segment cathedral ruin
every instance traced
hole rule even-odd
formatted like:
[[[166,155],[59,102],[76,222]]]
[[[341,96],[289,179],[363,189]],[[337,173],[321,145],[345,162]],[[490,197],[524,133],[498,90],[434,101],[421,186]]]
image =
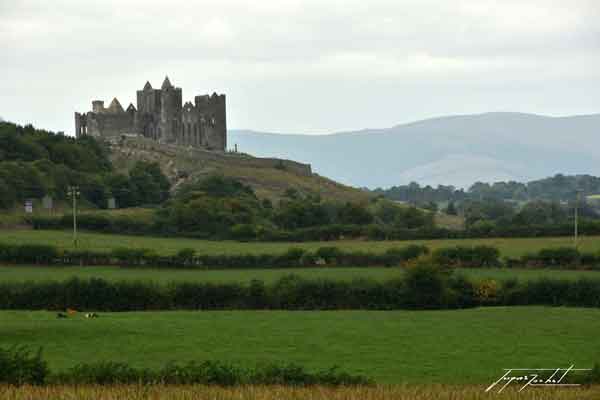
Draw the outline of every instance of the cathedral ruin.
[[[208,150],[225,151],[227,146],[226,115],[225,95],[221,94],[203,95],[195,96],[194,103],[190,102],[182,103],[182,89],[173,86],[166,76],[160,89],[153,89],[148,81],[143,89],[137,91],[137,108],[131,103],[125,111],[115,97],[106,109],[102,100],[96,100],[92,102],[92,111],[85,113],[75,112],[75,132],[77,137],[85,135],[108,139],[130,134],[137,134],[154,140],[160,143],[165,143],[203,148]]]

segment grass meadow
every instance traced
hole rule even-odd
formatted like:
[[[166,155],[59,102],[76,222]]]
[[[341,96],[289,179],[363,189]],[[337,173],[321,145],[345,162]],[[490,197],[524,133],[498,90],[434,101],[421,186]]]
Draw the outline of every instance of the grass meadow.
[[[323,246],[336,246],[346,250],[382,252],[390,248],[402,247],[411,244],[424,244],[432,249],[460,245],[466,246],[483,244],[497,247],[503,256],[515,257],[544,248],[573,246],[573,239],[569,237],[543,238],[507,238],[473,239],[416,240],[408,241],[371,241],[349,240],[322,242],[312,242],[292,243],[217,241],[213,241],[183,238],[166,238],[107,234],[79,232],[79,247],[83,249],[91,249],[99,251],[108,251],[116,247],[145,248],[152,249],[161,254],[167,255],[175,253],[184,248],[194,248],[198,254],[270,254],[283,253],[291,247],[313,250]],[[0,242],[12,244],[32,243],[56,245],[65,249],[73,249],[72,231],[35,230],[25,229],[0,229]],[[580,237],[579,247],[581,251],[596,252],[600,251],[600,237]]]
[[[55,313],[42,311],[0,311],[0,337],[4,346],[22,344],[43,348],[43,354],[52,370],[63,370],[78,363],[104,360],[121,361],[140,367],[157,368],[170,361],[181,363],[193,360],[219,360],[250,366],[263,362],[293,362],[313,370],[337,365],[349,372],[369,376],[381,384],[487,384],[497,378],[504,368],[547,368],[564,367],[574,364],[580,368],[588,368],[600,360],[600,341],[596,339],[600,330],[600,309],[535,307],[487,307],[464,310],[424,311],[278,311],[135,312],[101,313],[98,319],[87,319],[79,315],[66,319],[57,319]]]
[[[0,387],[0,397],[14,400],[39,398],[66,399],[281,399],[467,399],[559,399],[600,399],[600,388],[537,389],[521,393],[511,390],[501,394],[484,393],[485,386],[499,377],[505,368],[555,368],[572,366],[587,368],[600,361],[600,309],[529,307],[490,307],[460,310],[410,311],[180,311],[101,313],[99,319],[85,319],[79,313],[68,319],[57,319],[55,313],[43,311],[0,311],[0,346],[23,345],[43,348],[43,355],[52,370],[61,371],[80,363],[100,361],[121,361],[137,367],[158,368],[169,362],[219,360],[247,366],[268,362],[300,364],[310,370],[327,368],[336,365],[346,371],[371,377],[378,383],[372,387],[344,388],[239,387],[225,388],[198,386],[98,386]],[[384,252],[387,248],[402,247],[412,243],[424,244],[433,249],[452,246],[485,244],[497,247],[503,256],[517,257],[542,248],[572,246],[572,238],[480,239],[401,241],[349,241],[290,243],[252,243],[114,235],[83,232],[79,234],[80,248],[108,251],[116,247],[150,248],[166,256],[184,248],[194,248],[199,255],[282,253],[292,247],[314,250],[323,246],[336,246],[348,251]],[[257,278],[269,283],[291,273],[307,278],[341,280],[368,278],[380,281],[401,277],[402,268],[329,268],[323,267],[284,269],[207,270],[64,266],[0,266],[0,282],[65,280],[74,277],[86,278],[99,277],[110,281],[199,282],[245,282]],[[600,272],[571,270],[479,268],[458,270],[473,280],[490,278],[500,280],[515,277],[522,280],[550,277],[559,279],[600,278]],[[66,249],[73,248],[71,231],[12,230],[0,230],[0,242],[53,244]],[[579,249],[590,252],[600,252],[600,237],[583,237]]]
[[[597,400],[600,396],[600,387],[530,389],[520,393],[515,389],[508,388],[501,393],[485,393],[483,386],[421,385],[389,385],[370,387],[345,387],[341,388],[313,387],[302,388],[249,386],[234,388],[228,388],[201,386],[140,386],[118,385],[109,387],[89,386],[13,387],[0,387],[0,397],[13,400],[49,399],[56,400],[120,400],[124,399],[135,400],[210,400],[306,400],[385,400],[389,399],[402,400],[479,400],[492,398],[496,400]]]
[[[63,281],[75,277],[83,279],[100,278],[110,281],[150,281],[165,284],[171,282],[212,282],[216,283],[231,282],[248,282],[255,278],[268,283],[274,282],[284,276],[292,274],[305,278],[349,281],[360,278],[367,278],[379,281],[383,281],[400,277],[405,270],[398,268],[373,267],[363,268],[338,267],[332,268],[323,267],[272,269],[225,269],[203,270],[152,268],[133,268],[109,266],[89,266],[85,267],[73,266],[33,266],[16,265],[12,266],[0,266],[0,282],[45,281]],[[499,280],[514,278],[521,280],[530,280],[546,278],[574,280],[582,278],[600,279],[600,271],[557,270],[551,269],[474,268],[470,269],[458,268],[455,272],[474,280],[492,279]]]

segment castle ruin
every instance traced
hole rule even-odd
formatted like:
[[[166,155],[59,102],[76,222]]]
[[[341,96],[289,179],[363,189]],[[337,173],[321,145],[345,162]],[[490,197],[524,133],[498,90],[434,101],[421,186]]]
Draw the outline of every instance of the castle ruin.
[[[167,76],[159,89],[153,89],[148,81],[143,89],[137,91],[137,108],[131,103],[125,111],[115,97],[106,109],[102,100],[96,100],[92,102],[92,111],[85,113],[75,112],[75,132],[77,137],[85,135],[108,139],[128,134],[137,134],[161,143],[165,143],[203,148],[210,150],[225,151],[227,143],[225,95],[216,94],[195,96],[194,103],[188,102],[182,105],[182,89],[173,86]]]

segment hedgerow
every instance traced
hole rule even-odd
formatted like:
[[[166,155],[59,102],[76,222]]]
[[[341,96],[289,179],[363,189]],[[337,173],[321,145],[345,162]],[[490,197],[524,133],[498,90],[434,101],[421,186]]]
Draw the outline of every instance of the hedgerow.
[[[322,247],[313,252],[298,248],[291,248],[283,254],[274,254],[206,255],[197,255],[193,249],[182,249],[177,254],[170,256],[158,255],[152,249],[136,248],[117,248],[107,252],[100,252],[88,250],[61,250],[51,245],[5,244],[0,243],[0,262],[19,264],[68,265],[116,265],[132,267],[146,266],[170,268],[195,268],[199,269],[218,268],[272,268],[305,267],[322,265],[335,266],[396,266],[430,252],[426,246],[411,245],[401,248],[391,249],[382,254],[361,252],[348,252],[335,247]]]
[[[288,275],[270,284],[257,280],[247,283],[194,283],[188,282],[164,284],[125,281],[113,282],[95,278],[87,280],[75,278],[60,282],[0,282],[0,309],[41,310],[63,310],[67,308],[95,311],[193,310],[257,309],[310,310],[346,309],[451,309],[492,305],[535,305],[600,307],[600,280],[582,279],[574,281],[553,279],[543,279],[521,282],[514,280],[485,282],[485,287],[479,282],[473,282],[448,270],[429,265],[421,265],[410,268],[404,276],[383,282],[366,279],[357,279],[349,282],[334,280],[306,279],[293,275]]]
[[[231,386],[254,384],[259,385],[276,385],[297,386],[316,385],[339,386],[372,384],[372,380],[366,377],[345,372],[336,367],[317,371],[308,371],[304,367],[293,364],[266,364],[253,367],[244,367],[220,361],[189,362],[185,364],[169,363],[157,370],[142,368],[135,368],[126,363],[107,361],[92,363],[79,364],[65,371],[53,373],[48,369],[47,364],[41,357],[41,350],[35,353],[24,347],[0,348],[0,383],[16,385],[68,384],[77,385],[89,384],[98,385],[133,384],[187,385],[192,384]]]

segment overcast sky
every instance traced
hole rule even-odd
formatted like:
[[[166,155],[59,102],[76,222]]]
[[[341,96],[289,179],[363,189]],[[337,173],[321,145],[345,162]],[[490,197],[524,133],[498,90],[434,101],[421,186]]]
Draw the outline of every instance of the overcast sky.
[[[0,116],[9,120],[73,134],[73,111],[89,111],[93,98],[109,102],[116,95],[124,107],[135,100],[135,93],[148,80],[157,88],[167,73],[172,83],[183,88],[184,100],[192,100],[194,95],[216,91],[227,95],[228,127],[292,133],[316,133],[384,127],[439,115],[493,111],[515,111],[554,115],[600,113],[600,1],[596,0],[482,0],[298,1],[276,0],[156,1],[0,0]]]

